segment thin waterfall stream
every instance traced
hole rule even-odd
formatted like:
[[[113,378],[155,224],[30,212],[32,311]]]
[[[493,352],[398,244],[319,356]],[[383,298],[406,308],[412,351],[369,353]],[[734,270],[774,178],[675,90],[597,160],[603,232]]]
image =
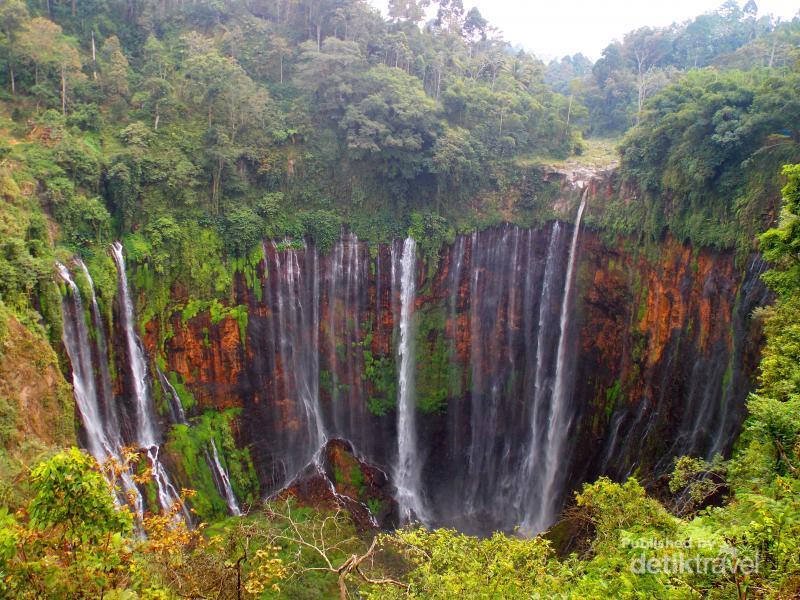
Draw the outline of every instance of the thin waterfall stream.
[[[398,502],[403,523],[416,519],[424,523],[428,519],[421,491],[420,471],[421,467],[418,452],[416,424],[415,381],[413,314],[416,297],[416,244],[413,238],[409,237],[404,241],[400,266],[400,314],[398,355],[399,367],[397,422],[398,454],[395,472]]]

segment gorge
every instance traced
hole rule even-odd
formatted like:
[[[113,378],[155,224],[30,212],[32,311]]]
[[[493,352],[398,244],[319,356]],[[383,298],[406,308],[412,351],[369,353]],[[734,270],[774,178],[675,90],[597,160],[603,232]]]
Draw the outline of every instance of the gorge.
[[[660,7],[681,21],[647,26],[649,7],[602,1],[580,12],[592,35],[535,3],[498,0],[491,24],[474,0],[72,0],[0,0],[0,598],[214,598],[218,600],[422,600],[534,598],[800,598],[800,15],[789,5],[770,15],[754,0],[731,1],[690,19],[673,6]],[[561,35],[571,54],[548,61],[531,53],[536,25]],[[504,37],[503,4],[518,33]]]
[[[86,314],[75,282],[64,302],[65,343],[69,352],[85,444],[99,460],[119,452],[124,443],[143,447],[153,470],[160,507],[173,503],[179,487],[196,488],[203,477],[210,480],[230,514],[241,514],[239,502],[278,494],[320,457],[328,440],[347,440],[358,458],[388,474],[398,508],[372,506],[384,527],[415,521],[477,534],[520,529],[531,536],[556,522],[570,491],[602,474],[621,479],[635,473],[655,487],[675,456],[687,454],[709,458],[728,452],[742,422],[745,399],[752,386],[759,332],[751,321],[751,311],[768,299],[759,277],[765,265],[756,255],[738,263],[734,253],[697,249],[668,237],[650,250],[634,249],[621,237],[610,242],[581,219],[609,193],[604,179],[563,183],[562,203],[576,216],[574,224],[557,220],[529,229],[507,224],[459,236],[434,255],[420,253],[413,238],[370,247],[345,230],[328,253],[309,243],[267,241],[250,274],[238,271],[229,312],[212,307],[189,312],[176,288],[172,313],[144,324],[143,348],[134,330],[133,306],[142,292],[128,289],[122,245],[111,248],[118,269],[120,290],[112,324],[105,324],[95,309]],[[190,457],[175,435],[219,414],[228,442],[220,446],[209,432],[197,457]],[[113,394],[106,378],[109,367],[122,375]],[[371,501],[362,484],[352,499],[365,505]],[[61,273],[66,282],[84,267],[78,262]],[[355,475],[336,473],[333,488]],[[159,415],[149,390],[157,390]]]

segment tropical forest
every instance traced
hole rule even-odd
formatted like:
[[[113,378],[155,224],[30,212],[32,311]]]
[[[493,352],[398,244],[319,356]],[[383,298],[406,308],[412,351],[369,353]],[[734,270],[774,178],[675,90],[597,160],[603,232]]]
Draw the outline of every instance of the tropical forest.
[[[464,0],[0,0],[0,597],[28,599],[418,599],[800,598],[800,12],[787,19],[736,0],[668,25],[648,24],[608,38],[597,57],[576,53],[542,59]]]

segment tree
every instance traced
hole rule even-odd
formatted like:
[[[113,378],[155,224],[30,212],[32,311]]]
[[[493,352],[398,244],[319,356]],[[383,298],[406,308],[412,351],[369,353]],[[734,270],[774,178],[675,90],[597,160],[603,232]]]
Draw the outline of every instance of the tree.
[[[111,36],[105,40],[101,48],[99,61],[101,81],[101,86],[106,95],[112,98],[116,97],[124,99],[128,96],[129,90],[128,80],[129,72],[129,66],[128,61],[125,55],[122,51],[119,40],[116,36]]]
[[[653,72],[660,62],[666,55],[670,48],[670,41],[663,30],[655,30],[645,27],[626,34],[624,41],[624,50],[635,71],[638,91],[637,98],[636,124],[640,123],[644,102],[651,90],[650,84],[653,80]]]
[[[23,0],[8,0],[0,6],[0,45],[5,46],[5,51],[6,59],[9,71],[11,90],[12,95],[16,93],[15,63],[17,58],[15,51],[15,44],[17,44],[20,31],[29,18],[27,7]]]
[[[438,108],[435,102],[425,95],[416,79],[398,70],[379,65],[363,74],[358,80],[359,94],[347,108],[339,126],[344,131],[348,150],[352,157],[358,160],[374,159],[389,176],[410,179],[423,170],[426,156],[430,150],[438,132]]]
[[[461,36],[464,17],[464,9],[463,0],[437,0],[438,6],[435,22],[436,27],[446,32]]]
[[[314,44],[305,43],[300,46],[301,52],[296,77],[296,84],[309,93],[317,105],[317,109],[321,114],[332,117],[341,114],[345,107],[348,99],[352,94],[354,77],[359,70],[363,69],[366,63],[359,47],[355,42],[344,42],[335,38],[327,38],[319,52]]]
[[[47,19],[37,17],[30,21],[19,37],[19,48],[21,56],[27,58],[34,66],[36,84],[38,85],[40,70],[56,71],[59,75],[60,83],[61,109],[64,115],[66,112],[68,83],[85,79],[84,75],[80,71],[82,64],[80,57],[72,41],[63,35],[60,26]]]
[[[189,56],[184,64],[184,73],[189,82],[188,91],[190,103],[203,110],[207,118],[207,156],[212,170],[211,185],[211,203],[215,213],[219,211],[223,177],[225,166],[238,158],[241,154],[238,144],[240,135],[248,128],[265,128],[265,120],[270,99],[266,91],[258,87],[234,59],[222,56],[216,48],[205,39],[194,34],[185,36],[184,40],[189,49]]]
[[[760,236],[760,242],[764,258],[775,266],[763,278],[777,292],[785,297],[791,296],[795,290],[800,289],[800,165],[786,165],[782,171],[788,180],[783,190],[783,209],[778,227],[770,229]],[[769,373],[764,382],[772,385],[782,382],[792,382],[794,378],[783,375]],[[771,364],[765,360],[767,367]]]
[[[29,523],[6,519],[0,526],[0,538],[14,545],[14,552],[0,557],[4,573],[0,589],[14,596],[31,592],[40,597],[101,597],[110,589],[129,579],[131,570],[130,559],[132,548],[132,517],[127,508],[117,508],[109,486],[93,458],[78,449],[72,448],[56,455],[34,468],[29,478],[34,496],[28,507]]]
[[[397,22],[402,21],[417,24],[425,18],[425,12],[432,2],[429,0],[389,0],[388,5],[388,14],[391,19]]]
[[[463,32],[466,39],[474,43],[480,41],[485,41],[487,38],[488,21],[483,17],[477,7],[473,7],[468,12],[465,19],[463,27]]]

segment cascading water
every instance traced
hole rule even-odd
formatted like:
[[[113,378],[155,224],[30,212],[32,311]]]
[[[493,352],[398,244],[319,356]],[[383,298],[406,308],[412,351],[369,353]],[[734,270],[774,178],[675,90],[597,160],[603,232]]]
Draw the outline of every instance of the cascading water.
[[[215,441],[211,437],[210,444],[212,451],[211,455],[205,450],[206,462],[211,470],[213,479],[220,496],[225,499],[231,514],[235,516],[241,516],[241,511],[231,485],[229,476],[219,457]],[[180,424],[190,426],[185,414],[180,397],[177,391],[160,369],[156,369],[163,390],[169,394],[169,403],[174,422]]]
[[[93,282],[84,264],[77,260],[84,273],[91,290],[93,318],[96,325],[97,361],[101,363],[96,370],[91,345],[79,289],[66,266],[57,262],[60,276],[70,289],[70,297],[62,299],[63,329],[63,340],[72,365],[74,394],[84,428],[88,450],[100,465],[111,459],[121,462],[122,443],[117,420],[107,417],[109,413],[114,414],[110,384],[107,384],[108,371],[105,338],[97,307]],[[143,511],[143,500],[130,472],[124,470],[120,475],[124,500],[131,499],[137,516],[141,518]],[[99,391],[95,377],[95,371],[100,371],[101,385]],[[103,411],[103,404],[108,408]]]
[[[288,242],[283,249],[273,242],[263,244],[265,270],[267,274],[264,297],[270,308],[266,334],[263,342],[270,377],[271,419],[289,424],[276,441],[276,454],[271,477],[277,489],[289,483],[315,456],[328,438],[319,396],[319,287],[318,256],[315,248],[294,249]]]
[[[227,503],[230,513],[235,516],[241,516],[242,513],[232,487],[228,473],[222,464],[220,460],[216,444],[212,437],[210,443],[212,451],[211,457],[216,476],[214,480],[218,481],[217,486],[221,488],[221,492]]]
[[[157,441],[155,419],[153,403],[149,391],[147,366],[141,344],[134,330],[135,323],[134,312],[128,284],[122,244],[116,241],[112,246],[112,254],[117,268],[119,285],[121,322],[124,331],[128,353],[127,355],[136,410],[136,428],[133,441],[140,447],[145,449],[151,468],[152,475],[157,487],[159,503],[163,510],[170,510],[179,502],[187,521],[191,520],[185,505],[180,500],[179,496],[159,458],[160,449]]]
[[[364,450],[370,448],[372,436],[367,406],[363,393],[364,384],[362,374],[364,369],[362,323],[362,312],[366,304],[368,274],[367,270],[366,249],[354,234],[343,232],[330,257],[327,275],[327,296],[322,300],[327,318],[325,323],[327,340],[324,345],[326,366],[330,379],[330,403],[329,410],[332,435],[347,439],[357,448]]]
[[[558,254],[561,244],[561,225],[557,221],[551,230],[540,294],[536,334],[535,359],[533,393],[529,421],[530,430],[528,444],[523,460],[521,478],[524,484],[519,487],[515,504],[525,517],[543,503],[542,479],[539,470],[540,461],[544,458],[545,449],[544,444],[547,438],[547,423],[541,418],[545,413],[542,406],[552,397],[547,378],[552,353],[548,352],[548,341],[553,338],[555,321],[551,318],[556,289],[555,280],[558,268]]]
[[[395,467],[395,484],[397,488],[397,500],[401,513],[401,519],[406,522],[416,519],[424,523],[427,519],[427,513],[421,491],[421,466],[417,448],[415,389],[414,375],[415,365],[413,338],[415,334],[412,321],[416,294],[416,245],[413,238],[409,237],[404,241],[400,269],[400,314],[398,355],[399,371],[397,410],[398,450],[397,463]]]
[[[567,385],[568,358],[567,356],[569,319],[572,307],[572,291],[580,226],[586,203],[587,187],[582,194],[581,202],[577,215],[570,247],[559,324],[559,339],[557,352],[555,378],[547,430],[546,448],[544,454],[544,469],[541,477],[543,481],[540,503],[535,513],[526,517],[523,527],[537,533],[549,527],[558,516],[563,491],[561,483],[565,476],[565,444],[571,423]]]
[[[125,334],[128,359],[136,411],[137,426],[136,430],[138,446],[147,448],[156,444],[155,426],[153,422],[148,385],[148,376],[144,354],[134,329],[135,325],[134,311],[128,284],[122,244],[117,241],[112,246],[112,254],[116,265],[119,283],[120,301],[120,315],[123,329]]]
[[[59,263],[57,265],[61,277],[70,289],[74,315],[70,315],[66,307],[68,299],[64,298],[62,304],[64,321],[63,340],[72,364],[74,393],[77,405],[83,421],[89,451],[101,464],[113,454],[112,446],[105,433],[95,381],[88,332],[84,318],[84,312],[80,292],[69,271],[63,264]]]
[[[729,275],[695,277],[686,250],[662,264],[628,263],[624,253],[611,259],[591,251],[598,237],[581,228],[587,201],[584,193],[573,229],[558,222],[528,231],[508,224],[460,237],[440,251],[438,266],[420,279],[412,239],[373,249],[344,232],[327,257],[295,243],[264,244],[263,296],[237,287],[237,298],[248,305],[247,348],[235,382],[224,381],[224,389],[234,389],[243,404],[240,433],[251,449],[254,466],[265,489],[271,493],[293,481],[314,461],[323,442],[335,438],[349,439],[360,458],[391,472],[403,518],[480,534],[499,529],[536,533],[553,524],[568,486],[619,466],[619,477],[630,471],[641,444],[679,437],[679,449],[726,447],[738,418],[697,426],[699,415],[718,415],[719,390],[727,385],[734,408],[742,403],[736,389],[747,386],[725,334],[711,337],[714,346],[703,347],[696,336],[671,334],[677,341],[657,362],[632,365],[649,371],[639,382],[627,362],[634,343],[642,345],[640,329],[635,329],[636,315],[659,316],[680,290],[672,313],[685,330],[723,285],[739,286]],[[692,382],[691,367],[682,367],[672,358],[683,343],[714,368],[709,371],[725,385]],[[672,397],[698,408],[684,423],[665,424]],[[672,269],[679,287],[663,288],[646,279],[659,276],[658,268]],[[593,456],[570,439],[595,439],[598,450]],[[610,415],[598,413],[597,399],[613,398]],[[595,265],[604,270],[592,278],[578,278],[579,265],[584,274]],[[753,303],[742,299],[736,314],[746,315]],[[597,333],[600,344],[587,349],[587,340]],[[577,420],[578,411],[591,413],[592,421]],[[218,388],[210,390],[215,401],[225,401]],[[639,384],[649,392],[634,400]]]
[[[172,416],[174,422],[178,424],[188,425],[188,423],[182,403],[178,392],[161,370],[157,368],[157,373],[162,389],[169,394],[169,405]]]

